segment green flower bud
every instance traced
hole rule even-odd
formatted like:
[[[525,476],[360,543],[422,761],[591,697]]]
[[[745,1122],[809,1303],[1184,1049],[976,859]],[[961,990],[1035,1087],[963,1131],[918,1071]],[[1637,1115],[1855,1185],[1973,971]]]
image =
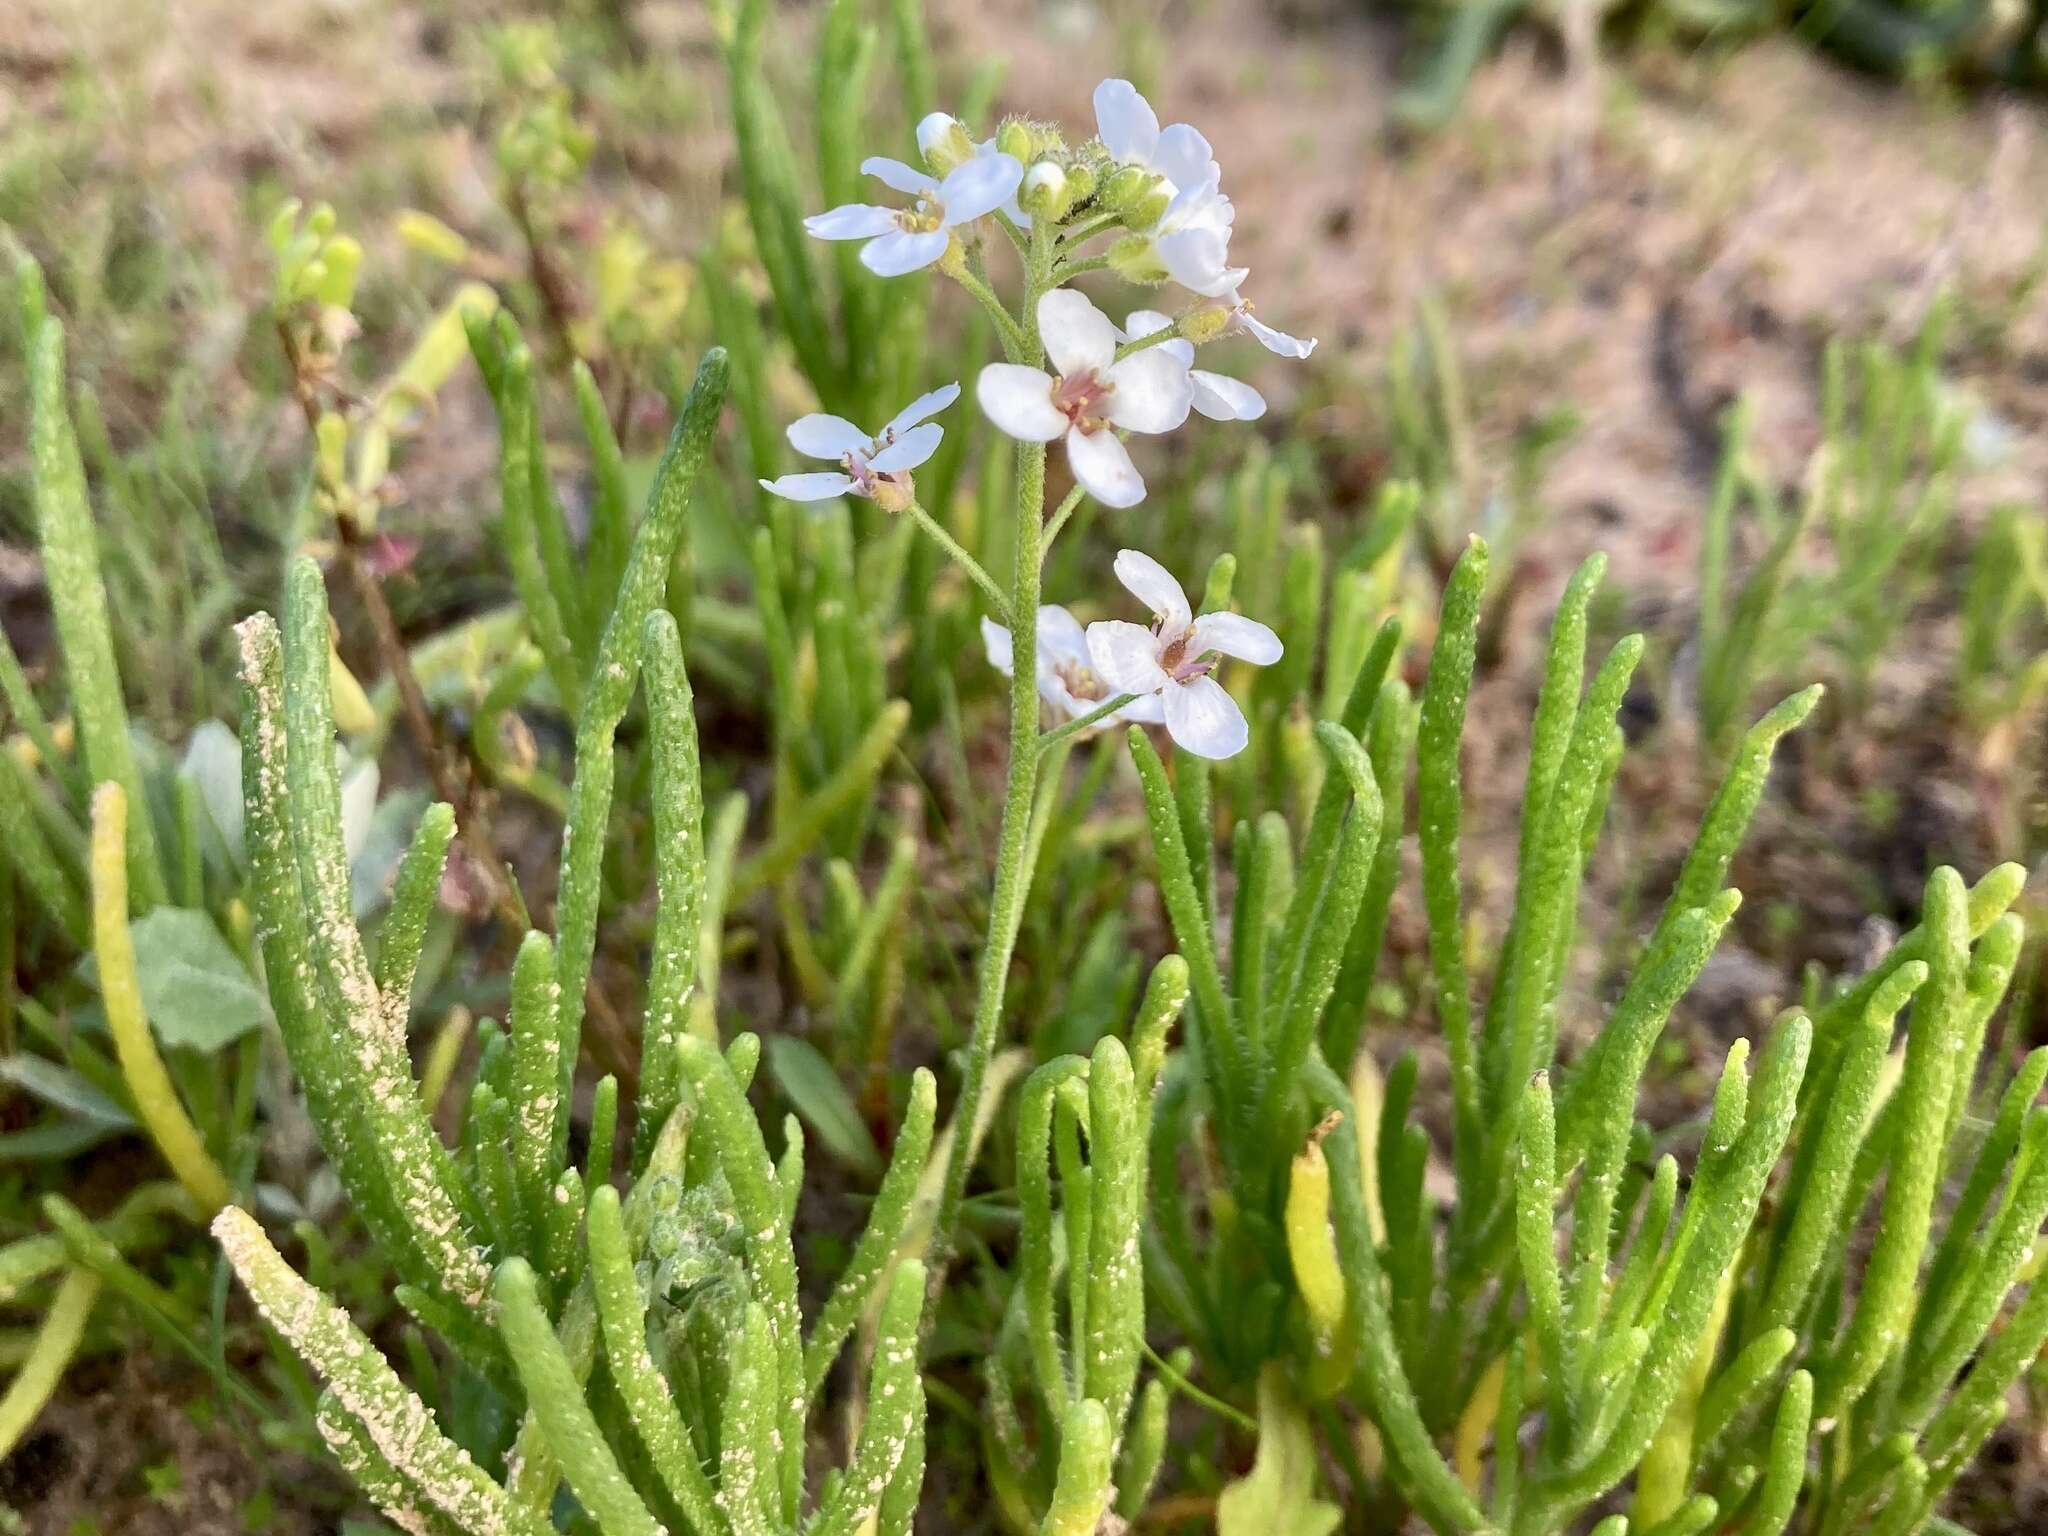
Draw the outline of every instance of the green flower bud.
[[[1041,160],[1031,165],[1022,181],[1019,196],[1020,205],[1035,218],[1047,219],[1055,223],[1063,219],[1072,202],[1068,177],[1060,166],[1049,160]]]
[[[974,156],[975,146],[963,125],[946,113],[933,112],[918,125],[917,138],[922,155],[933,174],[942,177]]]
[[[1150,191],[1155,178],[1143,168],[1130,166],[1120,168],[1109,175],[1101,190],[1102,201],[1110,209],[1123,215]]]
[[[1021,163],[1029,163],[1034,157],[1034,147],[1029,124],[1024,119],[1012,118],[1004,121],[997,132],[997,146],[1000,151],[1010,155]]]
[[[1219,305],[1205,304],[1182,315],[1176,324],[1180,335],[1198,346],[1213,340],[1223,334],[1231,319],[1231,311]]]

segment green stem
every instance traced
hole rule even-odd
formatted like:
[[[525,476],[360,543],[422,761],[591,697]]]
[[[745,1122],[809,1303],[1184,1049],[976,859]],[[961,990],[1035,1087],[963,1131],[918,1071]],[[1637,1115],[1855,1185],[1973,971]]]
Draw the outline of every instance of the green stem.
[[[954,1123],[966,1129],[974,1126],[1000,1027],[1008,974],[1032,874],[1028,853],[1038,766],[1039,710],[1035,658],[1044,525],[1045,444],[1019,442],[1016,452],[1017,507],[1012,591],[1008,600],[1013,650],[1010,750],[1001,829],[975,1010]],[[973,1155],[975,1137],[966,1132],[952,1141],[933,1229],[921,1340],[927,1343],[955,1241],[955,1232]],[[1002,311],[991,294],[984,305],[1002,316],[998,329],[1017,338],[1016,361],[1042,367],[1045,354],[1036,323],[1037,300],[1049,285],[1053,257],[1046,222],[1038,221],[1032,233],[1021,322]]]
[[[1062,236],[1062,244],[1067,248],[1072,249],[1102,233],[1117,226],[1121,221],[1121,215],[1104,214],[1088,222],[1072,228]]]
[[[1054,540],[1077,509],[1084,495],[1083,488],[1077,484],[1072,488],[1046,524],[1045,531],[1041,544],[1041,560],[1050,549]]]
[[[982,565],[918,502],[912,499],[905,509],[912,518],[954,561],[981,590],[990,602],[994,616],[1007,626],[1011,623],[1008,599]]]
[[[1036,750],[1042,754],[1064,741],[1094,726],[1135,700],[1137,695],[1126,693],[1111,698],[1087,713],[1039,736],[1037,740]]]
[[[941,268],[975,298],[992,320],[1002,340],[1007,359],[1012,362],[1023,361],[1025,353],[1033,350],[1016,318],[1007,311],[988,283],[965,263],[947,260]],[[1038,289],[1033,286],[1031,304],[1035,306]]]
[[[1077,276],[1097,271],[1106,270],[1111,265],[1110,258],[1105,254],[1065,262],[1055,269],[1056,278],[1062,282]]]
[[[1121,361],[1137,353],[1173,340],[1180,339],[1180,328],[1176,323],[1122,343],[1116,350],[1115,361]],[[1085,269],[1069,268],[1070,272]]]

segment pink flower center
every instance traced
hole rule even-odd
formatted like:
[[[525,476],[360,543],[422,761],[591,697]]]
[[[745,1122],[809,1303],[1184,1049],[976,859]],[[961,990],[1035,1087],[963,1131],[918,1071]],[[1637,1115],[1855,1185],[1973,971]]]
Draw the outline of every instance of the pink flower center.
[[[1158,658],[1158,665],[1177,683],[1186,683],[1206,675],[1214,669],[1218,660],[1214,655],[1190,656],[1194,632],[1191,627],[1183,630],[1162,646]]]
[[[1071,695],[1078,700],[1098,702],[1107,697],[1108,691],[1102,680],[1091,668],[1077,661],[1068,660],[1056,663],[1054,670]]]
[[[1085,432],[1095,432],[1108,425],[1102,414],[1102,408],[1114,391],[1114,384],[1099,377],[1094,369],[1086,369],[1078,373],[1061,376],[1054,385],[1051,397],[1055,408],[1068,418],[1071,424]]]

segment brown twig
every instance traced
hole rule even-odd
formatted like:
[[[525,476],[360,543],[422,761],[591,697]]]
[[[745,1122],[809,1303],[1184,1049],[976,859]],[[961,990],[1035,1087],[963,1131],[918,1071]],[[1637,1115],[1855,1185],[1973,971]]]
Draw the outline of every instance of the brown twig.
[[[517,888],[497,855],[487,813],[466,758],[450,749],[441,739],[387,599],[374,572],[362,558],[363,532],[346,512],[336,510],[337,559],[350,586],[368,618],[381,664],[394,683],[406,728],[427,767],[436,796],[456,809],[459,828],[498,914],[519,933],[529,926],[529,918]],[[320,417],[319,395],[289,323],[281,316],[276,325],[291,374],[293,390],[310,434],[317,440]]]

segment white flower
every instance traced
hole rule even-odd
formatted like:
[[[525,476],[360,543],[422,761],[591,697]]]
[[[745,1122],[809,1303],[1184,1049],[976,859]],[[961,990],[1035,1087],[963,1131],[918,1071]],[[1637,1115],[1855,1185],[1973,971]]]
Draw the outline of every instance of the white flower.
[[[1101,504],[1119,509],[1142,501],[1146,488],[1115,429],[1151,434],[1170,431],[1182,424],[1192,406],[1193,390],[1186,362],[1163,346],[1143,350],[1119,362],[1115,357],[1120,337],[1115,325],[1080,292],[1060,288],[1041,296],[1037,316],[1041,340],[1057,374],[1019,364],[990,364],[980,374],[976,392],[983,410],[1002,431],[1020,440],[1046,442],[1064,437],[1074,478]]]
[[[948,407],[960,394],[960,384],[950,383],[915,400],[872,437],[841,417],[817,412],[798,419],[787,428],[787,440],[800,453],[813,458],[840,462],[843,471],[796,473],[758,482],[766,491],[792,501],[820,501],[847,494],[883,500],[908,491],[908,472],[927,461],[943,439],[943,428],[925,419]]]
[[[1099,83],[1093,97],[1100,141],[1117,163],[1140,167],[1165,178],[1174,193],[1221,179],[1209,142],[1198,130],[1182,122],[1162,130],[1155,111],[1129,81],[1112,78]]]
[[[920,151],[936,172],[943,163],[947,172],[973,160],[997,158],[1014,159],[999,150],[994,135],[978,142],[971,140],[964,126],[948,113],[933,111],[917,125],[916,136]],[[1017,193],[1013,192],[1001,206],[1003,212],[1021,229],[1030,229],[1032,218],[1021,208]],[[960,153],[963,145],[967,154]]]
[[[916,199],[912,208],[900,210],[865,204],[848,204],[805,219],[805,228],[816,237],[832,240],[864,239],[860,261],[879,276],[898,276],[932,264],[944,255],[955,228],[980,218],[1013,199],[1024,172],[1016,158],[1002,153],[977,154],[939,180],[894,158],[872,157],[863,162],[861,171]]]
[[[1216,760],[1233,756],[1248,743],[1248,726],[1237,704],[1210,674],[1221,656],[1233,656],[1262,666],[1279,660],[1284,651],[1280,640],[1268,626],[1227,611],[1194,616],[1183,588],[1163,566],[1142,552],[1124,548],[1114,560],[1117,578],[1150,608],[1156,620],[1151,628],[1122,621],[1099,621],[1088,626],[1087,643],[1095,671],[1113,692],[1160,697],[1166,730],[1184,751]]]
[[[1248,275],[1248,268],[1229,266],[1229,243],[1235,212],[1230,199],[1222,194],[1213,171],[1209,179],[1177,192],[1150,233],[1153,249],[1169,277],[1194,293],[1213,298],[1233,295]]]
[[[1223,421],[1251,421],[1260,418],[1266,410],[1266,402],[1260,393],[1250,385],[1224,375],[1192,368],[1195,352],[1194,343],[1182,336],[1156,345],[1158,350],[1170,352],[1188,366],[1193,391],[1192,408],[1209,419]],[[1126,333],[1133,340],[1173,327],[1174,322],[1158,311],[1140,310],[1127,316]]]
[[[1115,693],[1094,670],[1084,629],[1067,609],[1054,604],[1039,607],[1036,631],[1036,678],[1039,695],[1053,710],[1056,723],[1078,719],[1110,699]],[[989,663],[1004,675],[1013,675],[1013,643],[1010,631],[985,616],[980,622]],[[1158,724],[1163,720],[1162,703],[1156,696],[1137,698],[1104,719]]]

